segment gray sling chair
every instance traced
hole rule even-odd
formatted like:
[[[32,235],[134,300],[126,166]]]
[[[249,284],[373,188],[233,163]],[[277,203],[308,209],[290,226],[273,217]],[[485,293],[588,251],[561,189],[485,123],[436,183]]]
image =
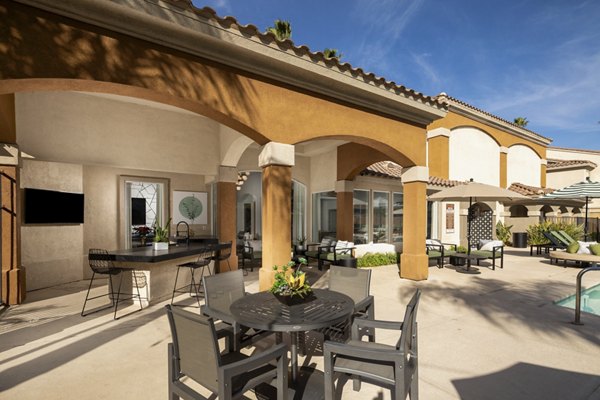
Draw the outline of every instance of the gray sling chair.
[[[417,290],[407,305],[403,322],[370,320],[359,318],[354,319],[352,327],[352,339],[346,343],[339,343],[327,341],[323,345],[325,377],[325,400],[333,400],[335,392],[335,380],[342,374],[350,375],[354,381],[353,389],[359,392],[361,380],[366,382],[390,389],[392,394],[392,399],[405,400],[409,394],[411,400],[418,399],[418,358],[416,314],[421,291]],[[363,335],[360,330],[365,327],[395,330],[401,330],[400,338],[395,346],[361,341]]]
[[[249,328],[242,326],[236,321],[230,311],[230,307],[232,303],[246,295],[242,270],[234,270],[236,271],[224,272],[209,276],[203,276],[203,281],[205,300],[205,304],[201,309],[201,314],[209,316],[216,320],[219,320],[231,326],[233,330],[235,349],[255,343],[259,339],[273,332],[263,331],[250,331]]]
[[[242,398],[243,394],[252,389],[258,390],[276,379],[277,400],[287,400],[288,394],[287,347],[283,344],[275,345],[266,351],[249,356],[236,352],[220,353],[218,340],[222,331],[217,332],[212,318],[200,315],[166,305],[167,314],[172,336],[172,343],[168,343],[169,399],[174,400],[181,398],[188,399],[207,399],[185,383],[190,379],[198,383],[223,400]]]
[[[373,320],[375,312],[374,298],[370,293],[370,286],[371,270],[344,267],[332,265],[330,268],[329,283],[329,290],[336,291],[348,295],[355,302],[355,307],[353,317],[363,317],[367,319]],[[325,340],[345,341],[348,339],[351,321],[348,321],[320,330],[325,336]],[[371,342],[375,342],[375,333],[374,329],[366,329],[366,334]]]

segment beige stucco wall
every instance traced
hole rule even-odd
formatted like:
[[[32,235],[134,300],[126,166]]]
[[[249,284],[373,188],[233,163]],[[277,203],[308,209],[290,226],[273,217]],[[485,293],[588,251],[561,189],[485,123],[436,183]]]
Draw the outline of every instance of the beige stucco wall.
[[[470,127],[455,128],[450,132],[449,149],[449,179],[454,180],[468,180],[472,178],[477,182],[498,186],[500,183],[500,151],[498,143],[490,136],[484,132],[476,128]]]
[[[220,155],[214,149],[219,147],[218,124],[206,118],[175,108],[148,102],[141,104],[127,102],[135,100],[118,96],[105,97],[73,92],[16,93],[17,139],[21,150],[36,158],[49,161],[105,165],[144,170],[158,170],[171,172],[215,175]]]
[[[507,186],[509,186],[513,183],[520,183],[536,187],[541,187],[541,176],[540,171],[541,159],[531,148],[523,145],[514,145],[508,149],[507,160]]]
[[[311,193],[327,191],[335,191],[335,184],[337,177],[337,149],[325,153],[316,155],[310,158],[310,183]]]

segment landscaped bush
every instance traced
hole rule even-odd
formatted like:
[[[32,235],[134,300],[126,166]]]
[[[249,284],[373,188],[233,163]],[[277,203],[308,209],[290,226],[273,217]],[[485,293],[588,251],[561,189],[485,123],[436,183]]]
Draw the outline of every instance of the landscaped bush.
[[[532,245],[548,243],[548,239],[542,234],[545,232],[554,230],[555,231],[563,230],[575,240],[582,240],[583,236],[583,225],[569,224],[570,223],[545,221],[538,224],[529,226],[527,229],[528,237],[528,245]]]
[[[511,236],[511,230],[513,226],[514,225],[505,225],[500,221],[499,220],[496,226],[496,232],[497,238],[503,242],[503,244],[508,246],[512,245]]]
[[[393,253],[366,253],[361,257],[357,259],[357,264],[358,268],[371,267],[387,265],[394,264],[398,264],[398,257],[397,253]]]

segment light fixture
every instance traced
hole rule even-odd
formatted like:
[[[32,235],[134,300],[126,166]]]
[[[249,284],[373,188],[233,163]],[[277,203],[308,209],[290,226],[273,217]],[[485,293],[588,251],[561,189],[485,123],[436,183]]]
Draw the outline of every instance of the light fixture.
[[[249,173],[247,172],[239,172],[237,177],[236,188],[238,191],[241,190],[241,187],[245,182],[248,178]]]

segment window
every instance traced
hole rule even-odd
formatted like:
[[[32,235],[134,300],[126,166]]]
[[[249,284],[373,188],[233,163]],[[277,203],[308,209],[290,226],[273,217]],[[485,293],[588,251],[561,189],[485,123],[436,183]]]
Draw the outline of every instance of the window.
[[[156,220],[161,224],[165,224],[168,219],[169,211],[168,203],[169,179],[138,177],[120,176],[120,182],[121,193],[120,200],[120,208],[122,211],[119,218],[121,237],[120,243],[123,248],[137,247],[143,244],[138,228],[144,226],[152,228]],[[152,230],[147,236],[152,237]]]
[[[394,192],[393,195],[392,234],[392,242],[402,242],[403,236],[403,194],[398,192]]]
[[[364,244],[368,243],[369,215],[369,211],[370,207],[369,202],[369,191],[365,190],[353,190],[353,241],[357,244]]]
[[[388,243],[389,212],[389,192],[381,192],[373,191],[373,243]]]
[[[313,193],[313,232],[312,239],[320,241],[324,236],[336,237],[337,200],[335,191],[328,191],[330,192]]]
[[[291,235],[292,243],[296,243],[301,238],[306,238],[306,186],[299,182],[293,180],[292,183],[291,210],[292,221],[291,226]]]

